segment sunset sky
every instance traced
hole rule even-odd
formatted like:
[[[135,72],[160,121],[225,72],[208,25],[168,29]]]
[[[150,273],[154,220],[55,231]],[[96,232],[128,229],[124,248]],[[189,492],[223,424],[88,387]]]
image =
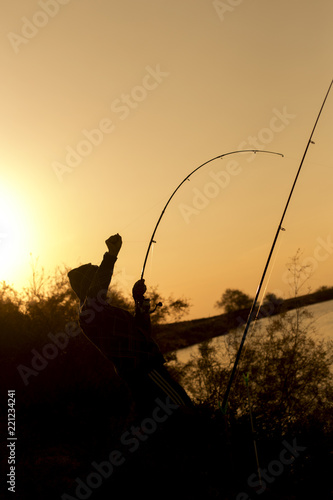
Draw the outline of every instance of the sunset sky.
[[[106,249],[104,240],[118,231],[124,240],[117,262],[115,279],[127,295],[140,275],[150,236],[166,201],[183,178],[199,165],[219,155],[241,149],[262,149],[284,154],[284,158],[269,154],[238,154],[208,163],[180,188],[162,218],[144,275],[148,286],[157,286],[163,296],[187,297],[192,305],[189,319],[219,314],[214,305],[226,288],[236,288],[254,296],[293,181],[316,118],[333,76],[333,4],[331,0],[168,0],[29,0],[2,2],[1,29],[2,76],[1,80],[0,203],[0,278],[19,290],[30,282],[32,258],[51,273],[57,265],[73,267],[88,262],[99,264]],[[286,217],[268,275],[267,291],[286,297],[291,293],[285,275],[287,261],[301,248],[303,265],[312,264],[314,273],[308,283],[314,291],[321,285],[333,286],[333,157],[331,151],[333,123],[333,88],[321,116]]]

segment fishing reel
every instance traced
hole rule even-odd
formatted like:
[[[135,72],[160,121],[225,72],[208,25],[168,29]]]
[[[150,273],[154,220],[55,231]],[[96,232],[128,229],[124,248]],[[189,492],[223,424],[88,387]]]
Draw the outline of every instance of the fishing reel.
[[[141,299],[143,300],[137,300],[136,302],[136,306],[139,311],[140,312],[146,314],[153,314],[157,309],[157,308],[162,306],[163,305],[162,302],[158,302],[152,310],[150,307],[150,299],[146,298]]]
[[[155,306],[154,309],[150,310],[149,313],[149,314],[153,314],[157,309],[158,307],[162,307],[163,303],[162,305],[162,302],[158,302]]]

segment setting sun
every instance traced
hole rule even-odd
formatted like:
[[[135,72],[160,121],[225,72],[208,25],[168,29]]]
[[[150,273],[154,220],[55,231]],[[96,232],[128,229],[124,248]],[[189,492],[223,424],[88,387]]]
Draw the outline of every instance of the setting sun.
[[[9,283],[18,282],[21,274],[21,267],[26,261],[29,254],[29,227],[27,219],[27,211],[18,195],[12,194],[6,188],[2,187],[0,193],[0,280],[5,281]]]

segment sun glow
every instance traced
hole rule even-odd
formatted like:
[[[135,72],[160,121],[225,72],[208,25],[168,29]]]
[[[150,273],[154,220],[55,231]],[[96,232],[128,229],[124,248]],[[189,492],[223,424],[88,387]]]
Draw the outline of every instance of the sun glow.
[[[27,212],[18,196],[12,196],[7,189],[2,187],[0,191],[0,281],[5,281],[10,284],[14,284],[19,278],[22,270],[21,267],[24,261],[26,261],[29,254],[28,248],[29,242],[29,226],[27,222]]]

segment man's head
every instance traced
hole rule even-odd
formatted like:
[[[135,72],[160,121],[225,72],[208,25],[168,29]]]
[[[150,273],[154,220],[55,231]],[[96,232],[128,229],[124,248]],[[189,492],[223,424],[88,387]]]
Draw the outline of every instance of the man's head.
[[[68,277],[72,288],[82,303],[85,301],[90,285],[97,270],[99,267],[90,263],[81,266],[72,270],[68,273]]]

